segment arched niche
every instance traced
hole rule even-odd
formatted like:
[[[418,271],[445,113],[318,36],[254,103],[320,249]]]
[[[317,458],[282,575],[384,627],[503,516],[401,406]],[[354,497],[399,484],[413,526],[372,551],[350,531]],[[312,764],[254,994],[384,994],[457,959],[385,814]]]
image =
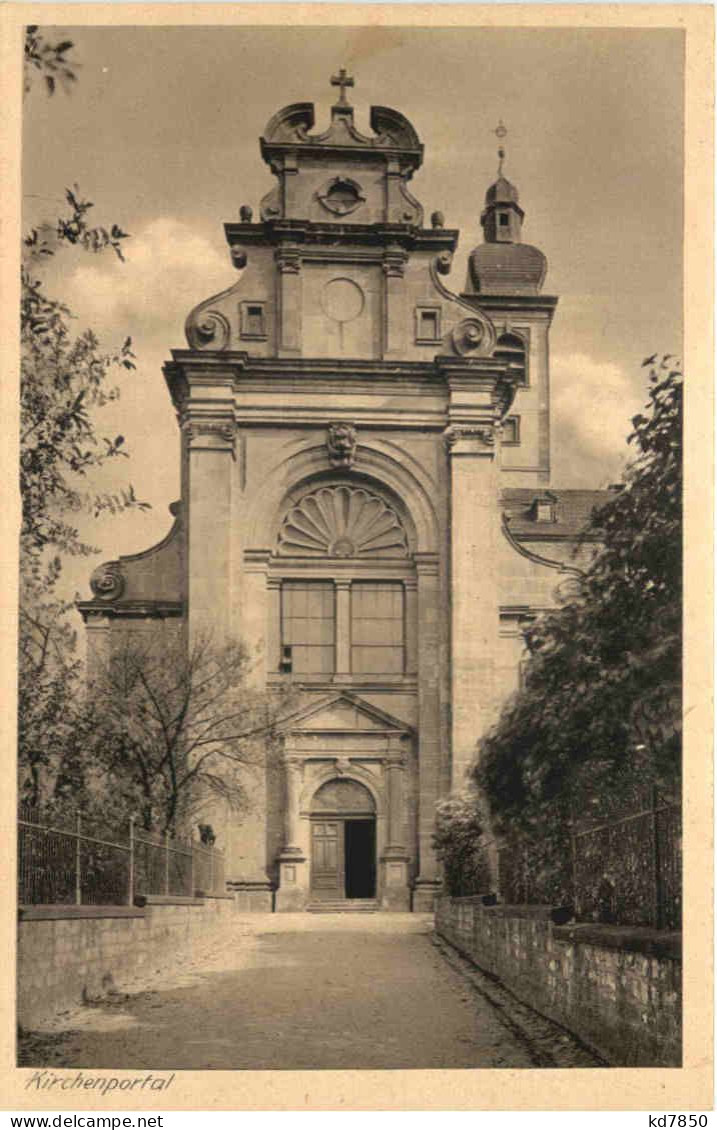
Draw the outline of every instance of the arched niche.
[[[288,510],[313,488],[344,484],[365,488],[381,497],[398,515],[407,535],[409,552],[436,552],[439,541],[437,516],[434,505],[435,486],[429,476],[411,461],[372,447],[359,445],[357,464],[348,472],[339,474],[326,466],[326,447],[322,444],[287,453],[268,473],[262,487],[253,500],[247,518],[245,545],[249,548],[268,549],[276,545],[277,533]]]

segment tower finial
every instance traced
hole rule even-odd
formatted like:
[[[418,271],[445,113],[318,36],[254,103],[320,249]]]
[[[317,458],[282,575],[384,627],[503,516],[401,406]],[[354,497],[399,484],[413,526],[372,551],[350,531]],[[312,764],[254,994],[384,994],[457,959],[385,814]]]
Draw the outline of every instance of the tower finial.
[[[338,75],[332,75],[330,81],[332,86],[337,86],[340,88],[339,101],[339,105],[348,105],[346,94],[346,88],[354,87],[354,78],[349,75],[345,68],[340,68]]]
[[[498,127],[493,131],[500,142],[507,136],[508,131],[501,119],[499,121]],[[505,149],[501,143],[498,149],[499,164],[498,167],[498,177],[503,176],[503,162],[506,156]]]

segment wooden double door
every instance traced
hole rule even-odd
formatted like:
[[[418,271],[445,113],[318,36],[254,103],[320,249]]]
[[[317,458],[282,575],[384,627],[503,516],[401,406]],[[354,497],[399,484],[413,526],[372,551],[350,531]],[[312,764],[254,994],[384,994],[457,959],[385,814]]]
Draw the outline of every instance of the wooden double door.
[[[316,898],[329,900],[346,899],[370,899],[376,896],[376,818],[316,818],[312,818],[311,891]]]

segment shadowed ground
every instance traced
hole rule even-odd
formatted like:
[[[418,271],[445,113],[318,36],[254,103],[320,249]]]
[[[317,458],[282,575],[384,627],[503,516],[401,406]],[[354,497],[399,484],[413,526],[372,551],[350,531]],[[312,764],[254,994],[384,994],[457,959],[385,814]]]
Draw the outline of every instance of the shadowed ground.
[[[31,1066],[157,1069],[293,1069],[531,1067],[537,1063],[527,1042],[515,1033],[496,1010],[432,944],[432,916],[392,914],[352,915],[286,915],[241,916],[219,937],[195,946],[188,959],[119,986],[123,991],[103,1002],[64,1014],[22,1041],[21,1063]]]

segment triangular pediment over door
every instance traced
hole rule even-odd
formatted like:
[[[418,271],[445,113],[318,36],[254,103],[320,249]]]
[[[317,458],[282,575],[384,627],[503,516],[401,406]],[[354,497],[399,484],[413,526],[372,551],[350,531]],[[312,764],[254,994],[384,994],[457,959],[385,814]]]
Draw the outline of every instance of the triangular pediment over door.
[[[353,694],[342,692],[302,709],[282,723],[281,729],[294,735],[356,733],[376,736],[380,735],[411,736],[413,732],[412,727]]]

